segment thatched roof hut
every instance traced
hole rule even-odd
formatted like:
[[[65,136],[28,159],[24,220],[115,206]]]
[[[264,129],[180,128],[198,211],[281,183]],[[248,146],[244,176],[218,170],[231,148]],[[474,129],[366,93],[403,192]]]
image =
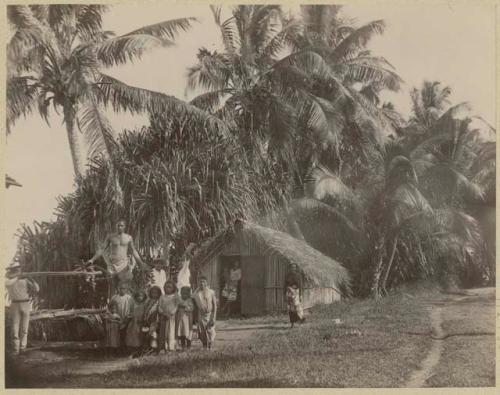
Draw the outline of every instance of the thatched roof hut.
[[[284,290],[285,278],[292,264],[296,265],[303,279],[303,301],[306,308],[318,303],[331,303],[347,293],[349,289],[350,281],[348,272],[341,264],[317,251],[304,241],[296,239],[285,233],[246,221],[237,221],[234,228],[221,232],[201,245],[192,260],[192,266],[196,272],[208,277],[212,287],[220,294],[224,284],[224,272],[236,259],[240,262],[242,271],[241,290],[241,313],[259,313],[265,311],[285,309]]]

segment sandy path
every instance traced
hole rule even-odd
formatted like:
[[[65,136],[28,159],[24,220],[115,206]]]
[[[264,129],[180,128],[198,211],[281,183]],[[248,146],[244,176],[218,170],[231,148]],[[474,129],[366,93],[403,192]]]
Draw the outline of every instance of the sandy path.
[[[439,362],[443,348],[443,340],[439,339],[433,339],[430,351],[422,363],[420,369],[415,371],[407,382],[405,387],[412,388],[418,388],[423,386],[427,380],[432,374],[435,367]],[[442,338],[444,335],[442,328],[442,307],[433,307],[430,313],[430,317],[433,330],[433,337],[438,338]]]
[[[445,345],[445,341],[452,336],[463,336],[490,335],[491,333],[478,331],[472,318],[471,309],[478,311],[486,298],[492,298],[495,293],[495,288],[482,288],[465,291],[464,293],[450,295],[450,298],[422,301],[429,304],[432,329],[432,345],[427,356],[422,362],[419,369],[412,374],[406,383],[405,387],[416,388],[427,386],[427,382],[435,373],[436,368],[439,364],[458,363],[458,361],[453,361],[443,360],[442,356]],[[463,316],[462,320],[461,330],[454,333],[448,333],[442,328],[449,322],[442,316],[448,316],[448,320],[452,317],[458,318],[457,307]],[[462,306],[459,302],[469,302],[470,306]]]

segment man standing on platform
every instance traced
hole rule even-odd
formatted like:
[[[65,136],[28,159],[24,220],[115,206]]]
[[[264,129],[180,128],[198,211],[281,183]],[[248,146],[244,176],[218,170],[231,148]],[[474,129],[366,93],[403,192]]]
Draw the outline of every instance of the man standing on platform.
[[[101,256],[104,258],[108,266],[107,268],[108,272],[113,276],[114,290],[121,284],[129,284],[133,278],[132,271],[133,267],[129,259],[128,252],[130,251],[137,262],[139,263],[141,271],[148,270],[147,266],[142,260],[134,245],[132,236],[125,233],[125,220],[119,220],[116,225],[116,232],[111,234],[106,237],[103,249],[95,254],[86,264],[93,264],[96,259]],[[109,256],[104,256],[105,252],[109,249]]]

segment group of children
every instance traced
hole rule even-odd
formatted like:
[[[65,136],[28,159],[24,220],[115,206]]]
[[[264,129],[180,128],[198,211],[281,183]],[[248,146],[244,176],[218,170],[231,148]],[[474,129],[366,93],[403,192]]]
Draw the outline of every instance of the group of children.
[[[133,297],[128,293],[128,288],[127,284],[121,284],[118,289],[118,293],[111,298],[105,317],[105,324],[106,334],[105,345],[109,353],[115,354],[132,351],[132,356],[137,356],[150,353],[159,353],[163,351],[189,350],[194,336],[197,335],[204,347],[210,349],[215,337],[215,325],[217,305],[214,291],[209,288],[207,278],[201,277],[200,286],[192,295],[190,287],[182,287],[179,293],[174,282],[170,280],[165,282],[163,292],[159,286],[153,285],[145,292],[141,290],[135,293]]]

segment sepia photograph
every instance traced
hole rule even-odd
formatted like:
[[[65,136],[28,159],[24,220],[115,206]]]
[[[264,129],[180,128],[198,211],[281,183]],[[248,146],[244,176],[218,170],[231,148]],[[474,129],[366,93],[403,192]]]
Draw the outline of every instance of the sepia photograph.
[[[1,248],[4,268],[4,381],[6,389],[33,388],[416,388],[495,387],[496,377],[496,212],[497,10],[493,2],[313,4],[229,4],[117,1],[110,5],[79,2],[73,4],[19,3],[3,4],[5,69],[3,172]]]

